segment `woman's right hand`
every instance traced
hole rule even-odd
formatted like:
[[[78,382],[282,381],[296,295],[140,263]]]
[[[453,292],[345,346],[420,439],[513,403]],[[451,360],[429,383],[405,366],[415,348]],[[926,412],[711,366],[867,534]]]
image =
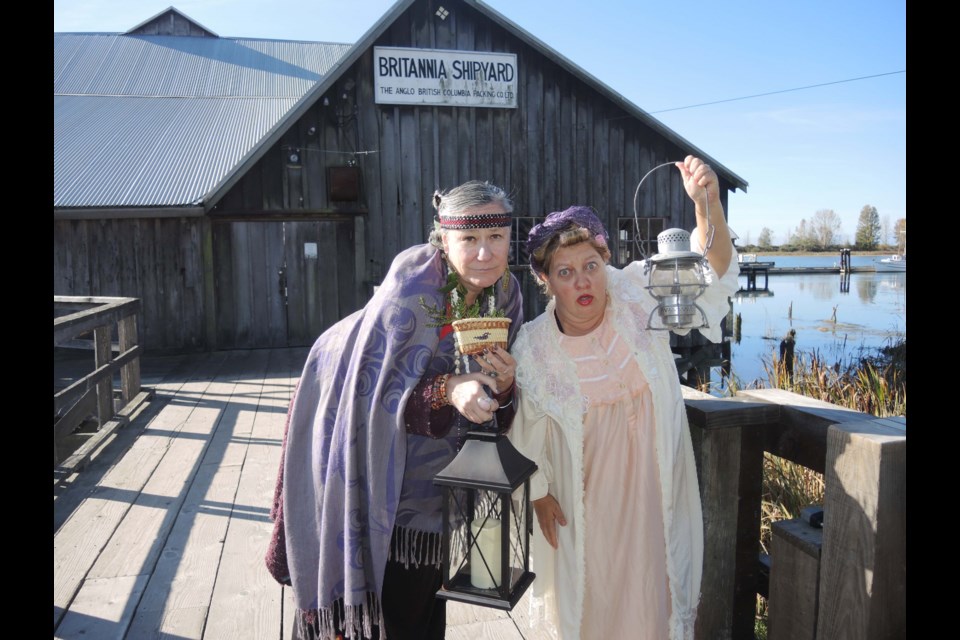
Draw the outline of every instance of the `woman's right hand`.
[[[484,387],[489,387],[495,395],[498,391],[498,381],[484,373],[478,372],[452,376],[446,381],[447,399],[454,408],[470,421],[477,424],[482,424],[492,419],[495,411],[500,407],[495,399],[489,397]]]
[[[549,494],[539,499],[533,501],[534,508],[541,530],[549,544],[556,550],[558,547],[558,534],[556,525],[565,526],[567,523],[561,508],[556,499],[552,495]]]

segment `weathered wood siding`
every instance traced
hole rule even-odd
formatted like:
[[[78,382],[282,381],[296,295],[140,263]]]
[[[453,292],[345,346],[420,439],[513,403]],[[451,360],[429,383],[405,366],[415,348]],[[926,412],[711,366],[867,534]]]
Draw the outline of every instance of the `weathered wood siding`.
[[[297,120],[208,212],[208,219],[128,219],[55,222],[55,294],[125,296],[143,298],[142,338],[146,349],[237,348],[309,344],[318,332],[365,303],[395,257],[402,249],[424,241],[433,221],[432,193],[476,178],[500,184],[514,198],[516,215],[539,217],[574,204],[592,205],[615,235],[618,218],[632,216],[637,182],[655,165],[684,158],[687,153],[544,54],[472,8],[455,0],[443,4],[451,12],[445,21],[435,17],[438,1],[417,2],[394,21],[374,45],[516,53],[518,61],[518,105],[516,109],[375,105],[372,46]],[[694,211],[675,170],[665,168],[651,175],[638,196],[641,216],[671,216],[667,226],[694,227]],[[327,168],[357,166],[361,176],[361,192],[356,200],[330,200]],[[298,224],[310,225],[322,250],[317,265],[303,272],[303,260],[284,243],[306,243]],[[523,285],[525,316],[533,318],[546,305],[524,264],[514,268]],[[280,295],[281,269],[287,277],[286,301]],[[721,183],[724,202],[729,184]]]
[[[201,240],[205,220],[201,218],[54,220],[54,295],[118,296],[139,298],[143,301],[138,333],[146,349],[195,349],[204,346],[204,306]]]
[[[363,215],[368,229],[365,240],[366,271],[357,274],[358,282],[379,282],[394,256],[403,248],[425,241],[433,216],[430,198],[435,188],[448,189],[470,179],[487,179],[503,187],[514,198],[516,215],[541,217],[574,204],[593,205],[610,230],[616,230],[618,217],[633,216],[633,198],[640,178],[655,165],[684,158],[688,151],[673,144],[544,55],[470,7],[456,2],[443,5],[452,11],[445,21],[437,19],[435,2],[416,3],[393,23],[375,45],[517,53],[520,74],[517,109],[379,105],[374,102],[372,46],[326,94],[328,105],[321,99],[220,202],[216,212],[231,215],[284,211],[318,219],[346,214]],[[672,216],[668,224],[690,229],[695,225],[694,211],[675,170],[665,168],[652,174],[638,196],[641,216]],[[362,172],[363,194],[357,203],[330,202],[325,168],[355,162]],[[523,268],[516,271],[524,280],[525,310],[529,318],[541,311],[545,303]],[[302,163],[293,169],[287,160],[291,152],[298,152]],[[722,184],[724,203],[728,184]]]

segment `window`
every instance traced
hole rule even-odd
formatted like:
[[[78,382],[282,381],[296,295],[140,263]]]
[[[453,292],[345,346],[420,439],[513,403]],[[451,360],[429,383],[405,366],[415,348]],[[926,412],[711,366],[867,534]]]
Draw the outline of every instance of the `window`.
[[[516,267],[525,267],[529,265],[529,256],[526,249],[526,243],[530,230],[537,224],[543,221],[543,217],[514,217],[511,226],[511,234],[509,264]]]
[[[667,218],[660,217],[642,218],[624,217],[617,220],[617,229],[613,259],[618,266],[624,266],[631,262],[648,258],[658,252],[656,238],[666,227]]]

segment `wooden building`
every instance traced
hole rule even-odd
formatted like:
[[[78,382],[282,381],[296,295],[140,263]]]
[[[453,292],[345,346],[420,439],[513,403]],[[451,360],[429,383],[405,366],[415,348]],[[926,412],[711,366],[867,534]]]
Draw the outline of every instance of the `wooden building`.
[[[432,193],[472,179],[486,179],[505,188],[515,200],[513,264],[524,282],[525,313],[532,318],[545,304],[528,274],[522,242],[529,227],[548,213],[575,204],[592,204],[615,237],[614,264],[635,260],[633,205],[637,183],[652,167],[693,154],[706,158],[720,175],[724,204],[729,191],[747,187],[747,182],[496,11],[475,0],[400,0],[354,45],[223,38],[171,8],[123,34],[55,34],[54,294],[61,295],[129,296],[143,299],[141,341],[151,351],[307,345],[330,324],[364,304],[399,250],[424,241],[433,221]],[[655,171],[639,193],[640,234],[648,255],[660,229],[694,227],[694,212],[675,170]]]

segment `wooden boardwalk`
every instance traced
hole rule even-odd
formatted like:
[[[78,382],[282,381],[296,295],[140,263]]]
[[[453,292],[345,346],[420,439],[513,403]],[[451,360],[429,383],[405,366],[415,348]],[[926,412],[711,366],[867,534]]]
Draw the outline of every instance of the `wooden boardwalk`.
[[[290,589],[279,586],[267,573],[263,559],[272,528],[269,516],[287,406],[307,353],[307,348],[216,352],[210,354],[143,359],[142,384],[156,393],[127,424],[105,443],[80,473],[54,479],[54,634],[56,638],[288,639],[292,621]],[[455,603],[448,604],[448,640],[538,640],[545,635],[529,631],[525,619],[526,598],[510,613]]]

